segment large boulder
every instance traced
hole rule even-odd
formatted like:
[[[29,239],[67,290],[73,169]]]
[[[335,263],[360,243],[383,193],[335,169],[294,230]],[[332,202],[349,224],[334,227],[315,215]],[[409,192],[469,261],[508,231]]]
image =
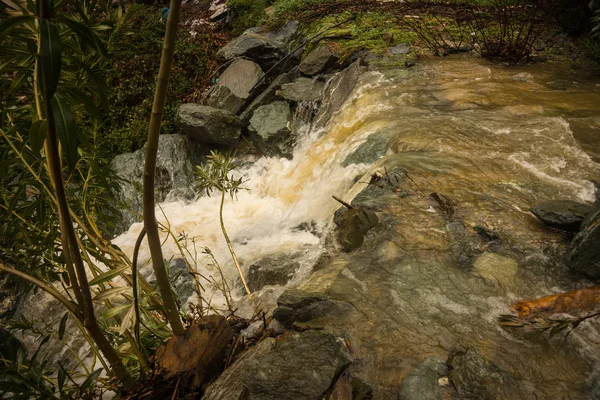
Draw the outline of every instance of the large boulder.
[[[538,203],[533,207],[530,210],[535,216],[545,224],[551,227],[573,232],[579,232],[582,223],[591,210],[592,206],[569,200],[551,200]]]
[[[450,381],[458,392],[460,398],[469,398],[483,400],[510,399],[520,400],[531,399],[538,399],[535,389],[530,386],[527,382],[519,380],[514,376],[494,363],[486,359],[477,351],[473,348],[465,350],[459,350],[453,353],[448,359],[449,375]]]
[[[242,121],[229,111],[192,103],[188,103],[180,106],[176,116],[175,123],[182,131],[190,137],[200,142],[204,143],[224,145],[232,146],[237,144],[241,135]]]
[[[263,72],[259,65],[249,60],[243,59],[236,59],[220,76],[217,84],[212,88],[207,101],[208,105],[217,108],[226,109],[234,114],[238,114],[250,96],[252,90],[262,78]]]
[[[303,102],[319,101],[323,98],[323,94],[325,86],[324,82],[318,80],[301,77],[290,83],[281,85],[281,89],[276,92],[277,96],[294,103]]]
[[[246,108],[240,116],[240,119],[245,122],[249,122],[250,119],[255,110],[259,107],[273,102],[279,99],[276,94],[279,89],[281,89],[282,85],[289,83],[293,81],[297,73],[293,72],[284,73],[276,77],[265,90],[258,95]]]
[[[277,300],[278,307],[273,311],[273,317],[285,327],[289,328],[296,324],[300,324],[318,320],[325,320],[334,315],[342,315],[347,312],[353,307],[347,303],[333,300],[326,296],[321,294],[312,293],[292,288],[284,291]]]
[[[344,349],[334,336],[324,331],[310,330],[302,333],[290,332],[278,338],[269,338],[262,341],[245,353],[212,384],[208,387],[203,400],[278,400],[282,399],[299,400],[308,400],[321,399],[350,363]]]
[[[295,138],[291,131],[292,114],[291,109],[288,103],[283,101],[277,101],[272,103],[258,108],[254,113],[250,121],[249,131],[251,140],[262,153],[269,156],[276,156],[291,157]]]
[[[242,57],[253,59],[265,70],[270,69],[287,54],[291,41],[298,32],[300,24],[296,21],[291,21],[276,31],[268,31],[264,28],[251,28],[219,50],[217,54],[217,59],[221,62],[225,62]]]
[[[354,164],[359,164],[363,163],[367,164],[371,164],[382,158],[387,152],[393,139],[393,135],[376,132],[377,133],[372,134],[353,152],[346,157],[342,164],[345,167]]]
[[[192,199],[196,194],[192,184],[196,178],[194,168],[203,161],[203,152],[198,143],[184,135],[160,135],[159,140],[156,173],[156,197],[158,202],[177,198]],[[127,153],[116,156],[111,163],[111,167],[115,174],[124,180],[121,184],[116,196],[122,216],[115,228],[114,233],[119,234],[125,231],[134,223],[140,221],[143,207],[141,190],[142,186],[145,152],[145,148],[132,153]]]
[[[299,71],[305,75],[311,76],[326,72],[334,66],[339,59],[338,55],[334,48],[329,44],[323,44],[309,53],[302,61],[299,66]]]
[[[316,117],[314,127],[321,128],[325,126],[333,115],[338,112],[349,97],[358,83],[360,76],[365,69],[361,60],[358,60],[331,79],[327,86],[321,107]]]
[[[598,245],[600,242],[600,201],[597,201],[594,205],[592,210],[584,221],[581,226],[581,231],[575,237],[571,243],[570,250],[567,260],[567,266],[573,270],[584,274],[591,278],[600,279],[600,246]]]

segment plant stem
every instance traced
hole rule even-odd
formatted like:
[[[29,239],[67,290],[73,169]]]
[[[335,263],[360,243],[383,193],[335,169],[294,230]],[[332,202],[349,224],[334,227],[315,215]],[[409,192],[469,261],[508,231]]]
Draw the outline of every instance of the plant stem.
[[[219,213],[221,229],[228,246],[230,252],[239,274],[245,289],[248,295],[252,295],[251,291],[249,288],[244,275],[240,266],[240,264],[235,253],[232,245],[227,233],[224,225],[223,214],[223,209],[225,197],[225,190],[222,190],[222,194]]]
[[[152,112],[149,125],[143,183],[143,217],[149,245],[153,266],[168,320],[175,335],[180,336],[185,332],[181,321],[178,308],[172,293],[168,275],[166,271],[155,212],[155,175],[159,136],[166,98],[176,39],[176,32],[179,19],[181,0],[171,0],[168,14],[167,25]]]

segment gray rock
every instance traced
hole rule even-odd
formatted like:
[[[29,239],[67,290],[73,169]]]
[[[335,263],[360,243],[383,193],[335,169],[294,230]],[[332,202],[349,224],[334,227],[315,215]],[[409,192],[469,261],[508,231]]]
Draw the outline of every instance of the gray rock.
[[[597,201],[594,205],[591,212],[583,222],[581,226],[581,230],[575,237],[571,243],[566,265],[573,270],[584,274],[591,278],[597,279],[600,278],[600,246],[597,245],[600,243],[600,201]]]
[[[291,83],[283,84],[276,94],[280,97],[291,102],[316,101],[320,101],[323,97],[323,92],[325,87],[325,83],[318,80],[300,77]]]
[[[433,358],[428,358],[411,372],[406,377],[402,383],[402,387],[400,397],[403,400],[441,400],[444,392],[443,388],[439,385],[438,380],[448,375],[448,369],[444,360]]]
[[[411,51],[411,46],[407,43],[401,43],[389,49],[389,53],[393,55],[407,54]]]
[[[300,333],[291,332],[276,339],[270,338],[262,341],[245,353],[214,382],[208,388],[203,398],[205,400],[278,400],[282,399],[299,400],[312,400],[321,398],[350,363],[343,349],[334,336],[323,331],[312,330]]]
[[[370,164],[377,161],[387,153],[390,143],[390,135],[385,135],[376,133],[369,136],[366,141],[359,146],[355,151],[346,157],[342,164],[345,167],[354,164],[359,164],[363,163]]]
[[[518,400],[523,399],[537,399],[538,397],[528,383],[520,380],[495,364],[487,360],[473,348],[466,350],[460,350],[452,354],[448,359],[449,373],[449,377],[450,381],[456,389],[461,398],[471,398],[481,400],[512,399]]]
[[[276,31],[266,31],[265,28],[251,28],[219,50],[217,54],[217,59],[221,62],[226,62],[241,57],[249,58],[255,60],[263,69],[267,70],[273,66],[286,55],[291,41],[298,32],[300,24],[296,21],[291,21]]]
[[[205,143],[227,145],[231,146],[237,144],[241,135],[242,121],[229,111],[192,103],[188,103],[180,106],[176,116],[175,123],[182,131],[190,137],[200,142]]]
[[[291,109],[288,103],[283,101],[277,101],[272,103],[258,108],[254,113],[250,121],[249,131],[251,140],[262,153],[269,156],[280,156],[291,157],[295,140],[290,128],[292,117]]]
[[[532,207],[530,210],[535,216],[545,224],[552,227],[572,232],[578,232],[584,219],[591,211],[591,206],[570,200],[552,200],[539,203]]]
[[[189,298],[194,294],[194,279],[190,272],[186,263],[182,258],[174,258],[169,263],[169,275],[172,286],[176,294],[177,294],[182,305],[186,303]]]
[[[258,261],[250,265],[247,277],[248,285],[252,291],[256,291],[260,290],[267,285],[284,285],[290,280],[300,267],[300,259],[303,255],[302,251],[289,254],[283,253],[269,255],[264,257]]]
[[[262,77],[263,72],[259,65],[251,61],[244,59],[236,59],[221,75],[216,85],[212,88],[207,101],[208,105],[217,108],[225,109],[235,114],[239,112],[250,96],[251,91]]]
[[[346,252],[350,252],[361,247],[364,241],[364,236],[374,227],[378,225],[379,220],[376,214],[372,211],[360,208],[354,208],[345,211],[334,221],[339,227],[338,236],[338,240],[340,244]]]
[[[323,44],[308,54],[302,61],[299,66],[299,71],[303,74],[310,76],[326,72],[333,67],[339,58],[337,52],[328,44]]]
[[[577,83],[575,82],[563,79],[558,79],[546,83],[546,86],[551,89],[558,90],[567,90],[575,86],[577,86]]]
[[[273,317],[285,327],[288,328],[297,323],[304,323],[310,321],[321,319],[325,319],[331,315],[340,315],[348,311],[350,305],[346,303],[331,300],[327,296],[319,294],[309,293],[296,289],[288,289],[280,295],[277,301],[278,306],[273,312]]]
[[[296,75],[295,71],[294,72],[284,73],[276,77],[267,88],[267,89],[258,95],[243,112],[240,116],[240,119],[245,122],[249,122],[250,119],[255,110],[259,107],[273,102],[277,100],[276,92],[280,89],[282,85],[292,82]]]
[[[358,60],[332,78],[326,87],[322,105],[315,119],[315,127],[320,128],[324,127],[333,115],[340,110],[343,105],[353,91],[357,84],[361,74],[365,69],[361,60]]]
[[[183,135],[160,135],[159,140],[156,173],[156,197],[158,202],[162,202],[169,198],[179,198],[192,199],[195,195],[192,183],[197,179],[193,168],[203,161],[203,152],[198,143]],[[132,153],[127,153],[116,156],[111,163],[111,167],[115,174],[124,180],[116,194],[116,198],[120,206],[122,217],[115,227],[114,234],[119,234],[127,230],[133,223],[141,221],[141,214],[143,209],[142,198],[142,186],[145,152],[145,148]]]

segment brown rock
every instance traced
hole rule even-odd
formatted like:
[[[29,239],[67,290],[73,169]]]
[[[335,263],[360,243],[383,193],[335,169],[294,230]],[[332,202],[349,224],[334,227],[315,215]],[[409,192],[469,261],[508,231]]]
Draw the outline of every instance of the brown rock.
[[[166,379],[177,376],[190,381],[189,384],[193,387],[199,387],[219,374],[222,370],[226,353],[233,334],[228,322],[223,316],[211,315],[203,318],[195,324],[188,328],[183,336],[174,336],[157,351],[156,362],[159,369]]]

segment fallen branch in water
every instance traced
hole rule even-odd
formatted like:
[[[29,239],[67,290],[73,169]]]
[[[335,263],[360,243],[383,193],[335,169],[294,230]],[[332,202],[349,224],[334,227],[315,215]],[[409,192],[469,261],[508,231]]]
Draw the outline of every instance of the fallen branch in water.
[[[354,207],[350,204],[344,201],[338,197],[334,195],[333,194],[332,198],[341,204],[348,209],[354,209]]]
[[[513,311],[517,312],[520,318],[528,318],[540,314],[550,315],[555,314],[561,314],[580,315],[587,312],[594,312],[600,310],[600,285],[558,294],[551,295],[531,300],[526,300],[515,303],[512,307]]]

